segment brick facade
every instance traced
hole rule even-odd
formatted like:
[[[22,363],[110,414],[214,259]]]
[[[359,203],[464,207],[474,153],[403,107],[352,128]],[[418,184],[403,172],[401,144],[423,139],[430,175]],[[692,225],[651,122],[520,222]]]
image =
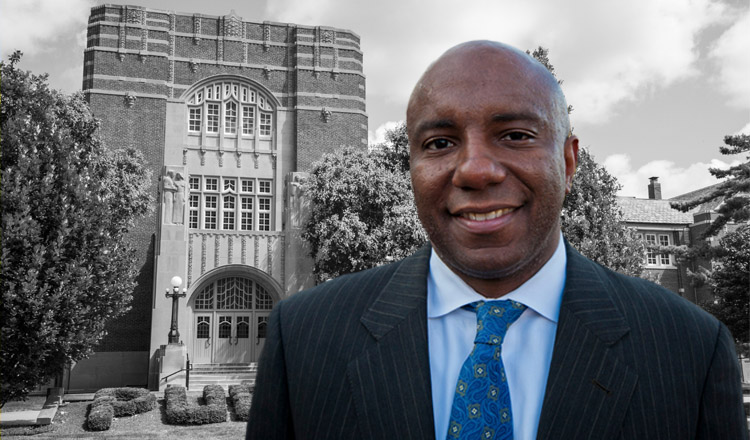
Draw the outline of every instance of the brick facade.
[[[170,303],[164,297],[164,288],[174,273],[184,278],[189,297],[181,302],[179,329],[188,346],[194,334],[192,309],[198,289],[209,285],[221,275],[247,277],[267,289],[275,301],[311,284],[310,265],[297,231],[300,203],[292,198],[292,185],[324,154],[346,145],[367,149],[366,90],[359,36],[350,31],[328,27],[247,21],[232,12],[223,16],[178,13],[141,7],[106,4],[92,8],[88,26],[87,47],[84,54],[83,91],[95,116],[102,120],[101,137],[109,148],[136,148],[143,153],[152,176],[151,190],[156,201],[152,215],[139,221],[130,234],[130,241],[136,249],[140,272],[130,313],[108,325],[108,333],[97,353],[136,352],[149,364],[141,382],[152,382],[159,345],[166,342]],[[269,182],[264,229],[243,230],[219,207],[217,226],[188,226],[189,211],[177,221],[166,220],[166,174],[184,179],[214,179],[222,185]],[[221,203],[239,204],[241,194],[219,188],[217,195]],[[203,91],[224,97],[212,108],[198,102]],[[208,128],[207,114],[222,105],[216,132]],[[99,372],[108,359],[134,358],[107,355],[90,362]],[[188,128],[190,110],[199,116],[201,129]],[[261,112],[273,123],[267,131],[259,131]],[[85,360],[71,374],[87,375]],[[187,197],[206,197],[190,186]],[[129,385],[140,383],[130,374]],[[80,385],[81,390],[101,384]],[[225,202],[225,194],[236,198]]]

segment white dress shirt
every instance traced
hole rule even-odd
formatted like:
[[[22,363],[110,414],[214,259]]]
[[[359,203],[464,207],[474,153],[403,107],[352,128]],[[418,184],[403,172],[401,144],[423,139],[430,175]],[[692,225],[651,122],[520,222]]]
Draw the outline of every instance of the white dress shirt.
[[[563,290],[565,282],[566,256],[562,235],[555,252],[548,262],[528,281],[500,299],[512,299],[526,305],[527,309],[509,329],[502,345],[502,356],[510,390],[514,435],[515,440],[535,439],[549,370]],[[461,368],[473,347],[476,334],[476,313],[461,307],[472,302],[487,299],[475,291],[446,266],[433,250],[431,257],[427,286],[428,291],[427,302],[428,334],[433,407],[436,437],[441,440],[446,438],[455,388]]]

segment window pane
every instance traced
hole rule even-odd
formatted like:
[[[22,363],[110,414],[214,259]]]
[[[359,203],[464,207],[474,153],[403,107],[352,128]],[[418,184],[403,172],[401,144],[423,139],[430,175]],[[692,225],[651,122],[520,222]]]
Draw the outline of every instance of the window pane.
[[[197,296],[195,300],[194,308],[200,310],[211,309],[213,308],[214,288],[215,284],[212,283],[204,288]]]
[[[249,338],[249,317],[245,316],[238,316],[237,319],[236,337],[242,339]]]
[[[210,336],[210,317],[204,316],[198,316],[197,319],[197,326],[196,337],[199,339],[208,339]]]
[[[206,179],[205,177],[205,186],[206,184],[205,190],[208,191],[218,191],[218,178],[207,177]]]
[[[255,112],[254,107],[247,105],[243,105],[242,134],[245,135],[253,135],[254,127]]]
[[[194,176],[190,176],[189,181],[190,190],[200,191],[200,177]]]
[[[271,136],[271,124],[272,126],[271,118],[271,114],[265,113],[260,113],[260,136]]]
[[[204,229],[217,229],[217,213],[218,197],[214,195],[205,195],[204,224]]]
[[[241,217],[240,230],[253,230],[253,197],[246,197],[241,197]]]
[[[194,132],[199,132],[201,128],[201,107],[194,107],[189,109],[189,131]]]
[[[221,339],[227,339],[231,337],[232,317],[230,316],[219,316],[219,328],[218,337]]]
[[[270,214],[268,213],[259,213],[259,226],[258,230],[261,231],[270,231]]]
[[[199,228],[199,214],[200,196],[197,194],[191,194],[189,200],[189,228]]]
[[[222,209],[223,207],[222,216],[223,219],[222,224],[222,229],[227,230],[234,230],[235,228],[235,196],[224,196],[223,199]]]
[[[210,133],[218,133],[219,121],[219,103],[209,103],[207,106],[207,110],[206,131]]]
[[[258,192],[261,193],[267,194],[271,194],[271,181],[265,180],[261,180],[257,183],[259,183]]]
[[[256,283],[255,285],[256,291],[256,309],[263,310],[271,310],[273,306],[273,302],[270,295],[265,289]]]
[[[236,190],[236,179],[232,178],[224,178],[223,181],[223,191],[226,192],[235,192]]]
[[[252,307],[252,281],[244,278],[234,277],[217,280],[217,309],[232,309],[236,310],[243,309],[248,309]]]
[[[270,211],[270,200],[272,199],[263,197],[259,199],[259,210],[262,211]]]
[[[237,130],[237,103],[230,101],[225,103],[225,134],[236,134]]]
[[[253,193],[254,181],[250,179],[242,179],[241,184],[242,185],[241,190],[244,193]]]

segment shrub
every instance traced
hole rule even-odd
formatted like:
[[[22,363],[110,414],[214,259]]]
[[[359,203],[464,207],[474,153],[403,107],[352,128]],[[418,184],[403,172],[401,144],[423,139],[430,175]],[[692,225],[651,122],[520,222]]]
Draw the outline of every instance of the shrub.
[[[203,391],[203,398],[206,405],[192,405],[188,403],[185,386],[167,386],[165,391],[166,409],[166,418],[168,423],[173,424],[203,424],[224,422],[227,418],[226,398],[222,387],[218,385],[207,385]]]
[[[107,430],[110,428],[114,415],[113,406],[109,403],[101,401],[108,398],[102,398],[98,404],[96,399],[91,405],[87,419],[88,429],[95,431],[102,431]]]
[[[150,411],[156,407],[156,398],[147,389],[139,388],[126,388],[104,388],[97,391],[94,396],[94,401],[91,405],[87,421],[89,429],[98,431],[110,429],[113,417],[120,417],[129,416]]]
[[[240,420],[248,421],[252,397],[251,392],[251,386],[246,384],[241,385],[229,385],[229,394],[233,404],[236,416]]]

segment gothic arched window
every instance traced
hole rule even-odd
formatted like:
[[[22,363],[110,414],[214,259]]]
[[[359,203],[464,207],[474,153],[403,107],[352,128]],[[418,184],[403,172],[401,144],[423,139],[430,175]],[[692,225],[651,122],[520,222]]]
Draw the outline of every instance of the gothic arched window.
[[[273,109],[269,100],[263,93],[244,83],[227,79],[213,82],[198,88],[187,98],[188,112],[188,133],[194,135],[202,133],[207,135],[252,138],[270,138],[273,133]]]

